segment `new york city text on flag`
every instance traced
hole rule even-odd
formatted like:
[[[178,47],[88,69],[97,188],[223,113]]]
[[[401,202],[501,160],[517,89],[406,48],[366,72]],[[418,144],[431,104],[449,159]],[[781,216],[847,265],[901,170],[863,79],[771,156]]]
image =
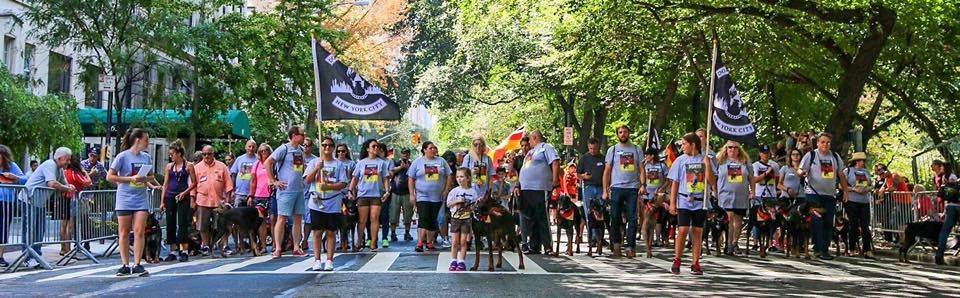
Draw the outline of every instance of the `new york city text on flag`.
[[[756,130],[750,121],[748,112],[742,100],[735,83],[731,77],[727,68],[718,54],[717,55],[715,64],[717,68],[712,72],[714,77],[715,82],[714,87],[713,114],[711,118],[713,122],[712,132],[717,134],[724,139],[737,141],[743,144],[747,144],[755,146],[759,144],[756,134]]]
[[[400,120],[400,112],[398,104],[392,100],[377,86],[370,83],[353,70],[342,63],[332,54],[322,47],[318,41],[312,40],[315,55],[314,60],[318,85],[317,109],[321,120],[339,120],[346,119],[369,120]]]
[[[525,133],[526,124],[525,124],[519,128],[506,137],[495,149],[488,151],[488,154],[493,161],[495,167],[499,166],[500,160],[502,160],[505,154],[510,151],[515,150],[520,148],[520,143]]]

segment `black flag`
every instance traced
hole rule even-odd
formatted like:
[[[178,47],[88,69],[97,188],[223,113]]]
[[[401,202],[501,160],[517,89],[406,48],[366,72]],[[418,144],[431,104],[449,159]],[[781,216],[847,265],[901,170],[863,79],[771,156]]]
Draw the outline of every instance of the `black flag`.
[[[647,144],[646,148],[652,148],[657,150],[661,152],[662,148],[661,142],[658,131],[653,127],[652,118],[648,125],[647,140]]]
[[[712,132],[727,140],[733,140],[745,144],[757,146],[759,143],[757,139],[755,127],[750,123],[748,112],[737,89],[736,85],[731,77],[727,68],[720,58],[720,54],[717,54],[716,61],[716,69],[713,71],[714,87],[713,113],[712,118],[713,123]]]
[[[379,87],[370,83],[353,70],[342,63],[332,54],[323,48],[318,41],[312,40],[315,56],[314,61],[317,79],[319,97],[317,99],[318,114],[321,120],[339,120],[346,119],[369,120],[400,120],[400,113],[398,104],[385,95]]]

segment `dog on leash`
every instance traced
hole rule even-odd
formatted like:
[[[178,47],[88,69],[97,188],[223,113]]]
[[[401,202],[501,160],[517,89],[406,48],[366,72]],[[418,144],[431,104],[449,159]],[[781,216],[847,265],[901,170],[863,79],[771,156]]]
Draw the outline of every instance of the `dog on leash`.
[[[476,245],[476,256],[474,264],[470,270],[475,271],[479,270],[480,256],[482,252],[480,239],[487,239],[487,248],[489,253],[488,266],[488,271],[493,272],[497,268],[502,268],[504,250],[516,250],[519,258],[518,270],[525,270],[522,249],[520,249],[520,236],[517,230],[514,217],[510,210],[502,206],[497,200],[486,198],[480,200],[474,207],[473,217],[471,224]],[[493,250],[498,249],[498,261],[494,267]]]
[[[786,220],[786,252],[785,256],[789,257],[792,251],[795,257],[800,258],[801,252],[805,259],[811,259],[809,244],[811,236],[811,229],[813,218],[821,216],[823,209],[816,205],[806,202],[801,202],[791,207]]]
[[[592,232],[595,238],[588,241],[588,256],[593,256],[593,249],[596,248],[596,255],[602,255],[602,251],[605,234],[606,229],[608,225],[607,221],[609,214],[604,200],[592,200],[589,208],[590,210],[588,215],[590,219],[588,222],[588,227]]]
[[[581,226],[583,219],[582,209],[574,203],[570,197],[564,195],[559,197],[558,202],[559,206],[557,219],[558,223],[557,228],[556,251],[560,252],[560,236],[561,230],[565,231],[568,241],[566,253],[569,256],[573,256],[573,246],[575,241],[576,247],[576,253],[580,253],[580,241],[583,232]]]
[[[214,239],[220,239],[229,234],[233,234],[235,243],[238,243],[237,253],[242,256],[245,252],[245,245],[240,245],[244,237],[248,237],[252,250],[254,256],[259,256],[258,239],[258,231],[264,220],[256,207],[239,207],[237,208],[228,208],[222,211],[216,219],[216,233]]]
[[[851,227],[848,223],[849,221],[846,214],[840,214],[836,215],[834,225],[835,225],[835,229],[832,241],[836,246],[836,255],[843,256],[851,256],[851,248],[855,243],[855,241],[850,241],[849,237],[850,229],[858,227]],[[855,246],[852,250],[856,251]],[[841,244],[843,248],[841,252]]]
[[[357,238],[357,227],[359,219],[359,215],[356,200],[342,200],[341,211],[343,218],[343,224],[340,228],[340,243],[339,250],[345,252],[351,248],[353,252],[358,252],[360,247],[359,246],[360,241]]]
[[[148,263],[160,263],[161,239],[161,230],[159,221],[152,213],[148,215],[147,224],[145,231],[145,243],[142,254]]]
[[[907,263],[909,262],[907,255],[912,248],[919,243],[924,243],[936,246],[938,242],[939,234],[943,226],[943,223],[938,221],[923,221],[910,223],[905,226],[901,234],[902,243],[899,250],[899,261]]]
[[[710,241],[703,241],[706,247],[706,254],[709,255],[711,251],[710,243],[712,242],[716,250],[715,255],[720,257],[726,240],[729,223],[729,220],[726,216],[726,212],[718,207],[708,209],[706,217],[706,227],[704,230],[703,239]]]

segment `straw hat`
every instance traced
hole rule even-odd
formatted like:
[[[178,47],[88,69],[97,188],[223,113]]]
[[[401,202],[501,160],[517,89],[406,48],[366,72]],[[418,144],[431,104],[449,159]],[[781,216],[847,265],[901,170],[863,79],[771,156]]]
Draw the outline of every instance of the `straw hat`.
[[[867,158],[866,154],[863,152],[856,152],[854,153],[853,153],[849,161],[850,163],[855,162],[860,160],[864,160],[864,162]]]

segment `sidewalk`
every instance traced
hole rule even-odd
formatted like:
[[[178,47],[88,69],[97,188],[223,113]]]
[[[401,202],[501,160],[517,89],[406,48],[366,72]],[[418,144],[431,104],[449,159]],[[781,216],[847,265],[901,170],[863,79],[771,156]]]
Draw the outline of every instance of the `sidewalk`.
[[[52,244],[50,245],[45,245],[41,247],[43,259],[55,267],[65,267],[63,266],[57,266],[56,263],[63,257],[59,255],[60,249],[60,244]],[[102,244],[98,241],[90,242],[90,251],[101,263],[108,258],[101,257],[101,253],[102,255],[113,241],[114,240],[107,240]],[[15,247],[7,247],[2,256],[6,261],[11,264],[22,255],[22,250]],[[88,264],[93,262],[89,260],[82,254],[78,253],[66,266],[67,267],[77,264]],[[21,266],[17,271],[31,270],[33,269]],[[3,274],[2,270],[7,268],[0,268],[0,274]],[[114,256],[118,255],[120,253],[115,251]]]

